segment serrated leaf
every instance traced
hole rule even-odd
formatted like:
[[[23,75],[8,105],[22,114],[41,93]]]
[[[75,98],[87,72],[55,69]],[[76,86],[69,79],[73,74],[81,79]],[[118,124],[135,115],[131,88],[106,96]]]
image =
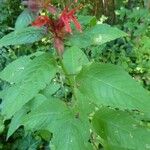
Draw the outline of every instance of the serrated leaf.
[[[22,121],[22,120],[27,113],[28,112],[32,110],[32,111],[36,109],[38,107],[45,101],[47,101],[47,98],[44,96],[40,94],[37,94],[35,98],[30,101],[17,112],[15,113],[13,117],[9,126],[8,132],[7,135],[7,139],[17,130],[20,125]]]
[[[53,133],[53,137],[52,142],[55,146],[56,150],[62,149],[60,150],[70,150],[70,149],[74,150],[78,150],[83,149],[81,150],[86,150],[90,149],[90,147],[88,141],[90,135],[89,131],[88,122],[86,119],[82,118],[77,118],[75,114],[61,101],[56,99],[53,99],[53,100],[45,102],[35,110],[26,116],[23,121],[23,125],[24,125],[26,129],[29,129],[33,131],[36,130],[40,130],[42,129],[47,130]]]
[[[69,40],[68,44],[74,46],[74,45],[81,48],[85,48],[90,46],[93,45],[101,45],[107,42],[109,42],[118,38],[123,37],[128,35],[124,32],[114,27],[112,27],[106,24],[98,24],[90,28],[85,30],[83,33],[79,33],[70,37]]]
[[[139,121],[134,118],[126,112],[113,110],[114,109],[105,108],[101,108],[95,115],[93,120],[92,121],[94,127],[99,135],[104,139],[104,143],[103,145],[106,150],[146,150],[150,149],[150,128],[147,127],[141,124],[140,123]]]
[[[25,44],[34,43],[32,42],[39,41],[43,37],[45,33],[45,29],[44,28],[28,27],[27,28],[19,29],[21,30],[14,31],[4,36],[4,37],[0,39],[0,47],[12,45],[16,45]]]
[[[22,108],[22,106],[32,99],[39,91],[44,89],[46,86],[46,85],[50,83],[51,79],[55,76],[57,68],[56,69],[55,61],[52,57],[52,56],[46,53],[44,54],[39,56],[34,59],[28,64],[24,70],[21,75],[22,76],[22,80],[18,83],[11,86],[10,88],[6,89],[7,90],[5,93],[2,103],[2,112],[6,119],[7,119],[13,116],[16,112]]]
[[[26,113],[30,110],[26,107],[24,107],[17,112],[15,114],[11,121],[11,123],[10,123],[7,135],[7,139],[17,130],[21,123],[23,116],[27,114]]]
[[[20,57],[20,58],[14,61],[7,66],[5,68],[1,73],[0,71],[0,77],[1,79],[6,81],[10,83],[16,83],[21,81],[22,79],[22,75],[21,75],[24,70],[28,64],[29,62],[30,64],[31,59],[29,57],[25,56],[24,57]]]
[[[73,74],[73,75],[77,73],[81,70],[82,66],[87,64],[89,62],[88,59],[84,53],[80,48],[73,46],[75,47],[72,47],[66,50],[63,56],[63,63],[66,70],[68,74]]]
[[[24,28],[31,24],[34,19],[35,19],[36,15],[29,10],[30,9],[25,9],[18,17],[15,24],[15,30],[19,30]]]
[[[84,68],[83,69],[79,74],[76,79],[77,84],[79,91],[87,97],[88,102],[90,101],[100,106],[102,105],[106,106],[110,106],[114,108],[119,108],[123,110],[127,109],[130,110],[138,110],[148,115],[150,115],[149,110],[150,112],[150,94],[135,81],[121,68],[117,66],[110,64],[104,64],[94,63]]]
[[[62,124],[57,126],[56,125],[57,129],[54,133],[54,139],[53,137],[52,142],[55,146],[55,149],[58,150],[76,150],[93,150],[89,142],[88,144],[89,137],[90,135],[88,131],[89,129],[86,122],[82,122],[85,120],[80,121],[76,119],[68,118],[70,119],[69,121],[65,121],[61,123]]]

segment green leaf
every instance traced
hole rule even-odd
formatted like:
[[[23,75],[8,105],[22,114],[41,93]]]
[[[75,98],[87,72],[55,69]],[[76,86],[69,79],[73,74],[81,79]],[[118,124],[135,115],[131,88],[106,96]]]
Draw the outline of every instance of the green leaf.
[[[17,130],[21,123],[23,116],[27,114],[26,113],[30,110],[26,107],[24,107],[17,112],[15,114],[11,121],[11,123],[10,123],[7,135],[7,139]]]
[[[2,112],[5,117],[7,119],[13,116],[17,111],[21,109],[24,104],[25,104],[35,96],[39,91],[44,89],[46,86],[46,85],[50,83],[51,79],[55,76],[57,69],[55,64],[55,60],[52,57],[52,56],[46,53],[44,54],[39,56],[32,60],[25,68],[21,75],[22,79],[19,83],[15,84],[14,83],[11,87],[7,88],[2,103]]]
[[[40,137],[36,136],[35,137],[33,133],[33,135],[30,133],[27,134],[20,138],[15,141],[15,143],[13,143],[13,148],[11,149],[16,150],[35,150],[39,149],[39,148],[42,144],[43,143]]]
[[[51,82],[50,84],[46,86],[46,88],[42,91],[41,92],[42,94],[48,98],[50,98],[54,93],[55,95],[56,90],[57,92],[61,86],[61,85],[56,82]]]
[[[113,110],[113,109],[106,108],[102,108],[94,115],[94,119],[92,121],[94,127],[96,131],[104,140],[104,141],[103,145],[106,150],[146,150],[150,149],[150,128],[146,127],[145,125],[141,123],[126,112]]]
[[[87,26],[96,25],[96,17],[95,16],[91,16],[85,15],[87,16],[83,15],[78,15],[78,19],[81,25],[83,26]]]
[[[0,77],[1,79],[6,81],[10,83],[16,83],[21,81],[22,79],[22,75],[21,75],[24,71],[24,70],[30,62],[31,60],[29,57],[25,56],[24,57],[20,57],[20,58],[14,61],[7,66],[5,68],[1,73],[0,71]]]
[[[27,28],[19,29],[21,30],[14,31],[6,35],[2,38],[0,40],[0,47],[12,45],[26,44],[36,42],[34,41],[39,41],[44,35],[45,30],[44,28],[28,27]]]
[[[67,49],[64,54],[63,57],[63,63],[66,70],[68,74],[75,74],[79,72],[82,68],[82,66],[87,64],[89,62],[86,56],[82,50],[80,48],[76,47],[72,47],[68,49]]]
[[[53,133],[53,137],[52,142],[54,145],[56,150],[82,150],[86,150],[90,149],[90,144],[89,146],[88,140],[90,136],[88,124],[88,120],[84,119],[79,116],[79,118],[77,118],[75,113],[73,112],[61,101],[53,98],[52,100],[45,102],[35,110],[30,113],[24,117],[23,121],[23,125],[24,125],[26,129],[29,129],[33,131],[38,130],[47,130]]]
[[[18,17],[15,24],[15,30],[19,30],[24,28],[31,24],[34,19],[35,19],[36,15],[32,13],[29,9],[25,9]]]
[[[32,111],[36,109],[44,102],[48,101],[49,100],[46,96],[41,94],[37,94],[34,99],[33,99],[26,104],[25,106],[29,108],[29,110],[33,110]]]
[[[120,30],[114,27],[112,27],[106,24],[98,24],[90,28],[85,30],[83,33],[79,33],[74,35],[69,38],[69,40],[68,44],[71,45],[76,45],[77,47],[84,48],[88,47],[92,45],[101,45],[107,42],[109,42],[116,39],[127,35],[127,34]]]
[[[2,116],[0,114],[0,135],[2,133],[5,127],[4,128],[4,124]]]
[[[126,109],[131,110],[135,109],[145,113],[146,114],[150,115],[149,111],[150,107],[150,94],[127,74],[124,70],[117,66],[110,64],[104,64],[94,63],[84,68],[83,69],[79,74],[76,79],[77,85],[80,92],[87,97],[87,102],[91,101],[91,102],[96,104],[100,106],[102,105],[106,106],[110,106],[114,108],[118,108],[124,110]]]
[[[28,112],[32,110],[32,111],[39,107],[44,101],[47,101],[47,98],[44,96],[40,94],[37,94],[35,98],[30,101],[18,111],[15,113],[13,117],[9,126],[9,129],[7,135],[7,139],[17,130],[20,125],[22,121],[22,120],[27,113]]]
[[[27,67],[28,63],[30,63],[32,57],[33,58],[39,56],[45,53],[43,52],[36,52],[34,53],[30,54],[32,55],[20,57],[11,63],[6,66],[3,71],[0,72],[0,79],[4,80],[12,84],[15,83],[17,83],[21,81],[22,79],[22,75],[21,75],[25,68]]]
[[[95,110],[96,105],[93,103],[89,101],[88,100],[88,96],[87,96],[79,91],[79,90],[75,88],[74,91],[74,93],[75,97],[73,97],[73,101],[75,101],[76,105],[76,109],[79,109],[81,113],[82,113],[88,117],[89,115],[90,114],[94,112]]]

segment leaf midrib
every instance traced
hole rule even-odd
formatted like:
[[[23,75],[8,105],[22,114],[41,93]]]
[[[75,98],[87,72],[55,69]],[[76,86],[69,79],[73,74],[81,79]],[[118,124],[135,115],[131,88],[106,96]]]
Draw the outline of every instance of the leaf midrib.
[[[99,82],[101,82],[107,85],[108,86],[109,86],[115,89],[121,93],[125,93],[123,94],[128,96],[131,97],[137,101],[142,104],[142,102],[138,99],[137,99],[128,93],[127,93],[123,90],[119,89],[116,87],[98,78],[90,75],[88,74],[85,75],[91,79],[94,79],[98,81]],[[101,72],[96,72],[99,73]],[[132,106],[133,106],[133,105],[132,104]]]

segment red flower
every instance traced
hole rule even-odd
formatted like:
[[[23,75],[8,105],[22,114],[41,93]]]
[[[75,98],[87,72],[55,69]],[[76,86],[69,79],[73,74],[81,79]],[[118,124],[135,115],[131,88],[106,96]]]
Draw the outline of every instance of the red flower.
[[[64,49],[64,45],[63,40],[67,33],[72,33],[72,30],[70,24],[72,22],[74,23],[77,29],[77,30],[81,31],[81,26],[77,19],[77,17],[75,15],[77,8],[75,8],[71,10],[69,10],[69,6],[67,6],[62,12],[59,18],[57,19],[55,19],[51,17],[45,16],[41,16],[37,17],[37,18],[32,24],[32,26],[41,27],[45,25],[50,32],[53,33],[54,45],[58,53],[58,54],[62,54],[62,53]]]
[[[70,23],[72,20],[75,25],[77,29],[77,30],[82,31],[81,26],[77,19],[75,15],[76,11],[76,8],[73,9],[69,11],[69,7],[66,7],[62,12],[60,18],[60,20],[64,23],[66,30],[66,32],[72,33],[71,26],[70,28]]]
[[[47,16],[38,16],[36,20],[32,23],[32,26],[41,27],[49,23],[50,21],[49,17]]]

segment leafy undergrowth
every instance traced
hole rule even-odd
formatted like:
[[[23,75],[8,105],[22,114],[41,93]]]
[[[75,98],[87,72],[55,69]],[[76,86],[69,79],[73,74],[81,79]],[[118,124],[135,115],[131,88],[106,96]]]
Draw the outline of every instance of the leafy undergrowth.
[[[124,23],[117,26],[125,31],[124,32],[117,28],[98,22],[94,16],[80,16],[76,18],[75,14],[78,7],[72,8],[67,7],[56,15],[58,10],[50,3],[44,6],[38,3],[38,7],[31,7],[31,5],[20,14],[15,23],[15,28],[10,32],[0,39],[0,47],[2,47],[3,58],[7,56],[4,60],[2,68],[5,68],[0,72],[1,84],[1,89],[0,96],[1,100],[0,107],[0,149],[17,150],[43,150],[48,150],[52,149],[59,150],[96,150],[100,149],[113,150],[146,150],[150,149],[150,95],[149,91],[150,81],[149,77],[150,73],[149,67],[150,57],[149,32],[148,23],[146,29],[142,26],[143,22],[147,22],[145,15],[146,10],[141,11],[143,15],[139,18],[139,14],[134,8],[132,16],[130,11],[120,12],[123,15],[127,13],[128,24]],[[42,11],[36,10],[40,16],[35,16],[33,9],[41,7]],[[82,25],[82,33],[75,31],[75,27],[80,31]],[[75,26],[71,25],[68,22],[73,22]],[[77,1],[75,1],[73,5],[77,5]],[[131,21],[136,17],[135,22]],[[139,22],[140,18],[144,20]],[[140,32],[140,35],[136,34]]]

